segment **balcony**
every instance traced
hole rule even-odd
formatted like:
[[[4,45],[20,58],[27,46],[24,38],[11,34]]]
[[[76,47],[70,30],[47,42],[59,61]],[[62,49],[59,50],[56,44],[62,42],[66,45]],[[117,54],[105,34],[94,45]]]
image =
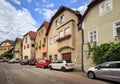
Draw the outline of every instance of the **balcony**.
[[[61,42],[62,41],[70,38],[71,36],[71,34],[67,34],[69,35],[65,35],[64,37],[61,37],[56,40],[57,42]]]

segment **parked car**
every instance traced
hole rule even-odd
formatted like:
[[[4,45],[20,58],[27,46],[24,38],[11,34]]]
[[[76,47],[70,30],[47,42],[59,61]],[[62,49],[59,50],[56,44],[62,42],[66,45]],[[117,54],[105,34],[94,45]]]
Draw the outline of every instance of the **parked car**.
[[[19,63],[22,65],[26,65],[30,62],[27,60],[23,60]]]
[[[8,63],[19,63],[20,61],[20,59],[18,58],[14,58],[10,60],[9,59]]]
[[[12,58],[7,57],[4,57],[3,60],[3,62],[7,62]]]
[[[73,70],[74,69],[74,65],[71,60],[56,60],[56,61],[50,64],[49,66],[50,70],[55,69],[61,70],[64,71],[69,70]]]
[[[36,59],[30,59],[28,64],[31,65],[35,65],[36,63]]]
[[[51,64],[51,62],[47,60],[38,60],[40,61],[36,62],[36,67],[40,67],[44,68],[48,67],[49,64]]]
[[[0,62],[3,62],[3,57],[0,57]]]
[[[91,79],[98,78],[110,80],[118,82],[120,82],[120,61],[109,61],[111,62],[106,62],[97,66],[90,68],[89,68],[87,72],[87,76]]]

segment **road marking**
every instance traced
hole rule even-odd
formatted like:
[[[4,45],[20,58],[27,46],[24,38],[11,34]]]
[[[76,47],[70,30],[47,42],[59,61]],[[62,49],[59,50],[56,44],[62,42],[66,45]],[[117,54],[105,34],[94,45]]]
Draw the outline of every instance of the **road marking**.
[[[8,71],[4,68],[3,68],[5,72],[7,83],[8,84],[15,84],[15,83],[12,78]]]

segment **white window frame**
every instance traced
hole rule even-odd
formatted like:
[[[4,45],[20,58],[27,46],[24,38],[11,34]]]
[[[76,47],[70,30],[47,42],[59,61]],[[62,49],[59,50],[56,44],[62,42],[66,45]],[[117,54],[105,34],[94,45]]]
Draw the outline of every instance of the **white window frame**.
[[[51,46],[54,42],[53,36],[51,39],[50,37],[50,44]]]
[[[65,20],[65,16],[63,14],[60,19],[61,19],[61,23],[63,23]]]
[[[59,38],[63,37],[64,36],[64,32],[62,31],[60,31],[59,34]]]
[[[56,34],[54,37],[54,43],[55,43],[58,37],[57,36]]]
[[[115,26],[117,25],[115,24],[119,22],[120,23],[120,20],[116,20],[118,21],[113,22],[113,37],[114,39],[117,35],[116,29],[119,27],[120,27],[120,25],[119,26]]]
[[[65,28],[64,33],[66,35],[71,34],[71,32],[70,27],[66,27],[68,28]]]
[[[113,3],[112,0],[106,0],[102,2],[99,6],[99,16],[101,16],[111,11],[112,11],[113,7]],[[110,8],[108,10],[107,7],[107,3],[110,3]],[[102,6],[104,6],[104,10],[102,10]]]
[[[88,32],[88,42],[90,42],[90,43],[94,42],[98,42],[98,29],[95,29]],[[95,30],[96,32],[96,41],[93,37],[93,41],[91,42],[90,35],[91,32],[92,34]],[[94,38],[94,34],[92,35]]]

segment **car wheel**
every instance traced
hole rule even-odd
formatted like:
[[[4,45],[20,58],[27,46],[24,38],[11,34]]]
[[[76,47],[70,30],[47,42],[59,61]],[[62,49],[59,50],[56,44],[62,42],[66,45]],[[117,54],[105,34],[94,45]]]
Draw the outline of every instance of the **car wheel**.
[[[48,67],[51,69],[49,70],[53,70],[52,66]]]
[[[65,67],[62,67],[61,69],[64,73],[66,71]]]
[[[95,77],[95,76],[94,72],[90,71],[91,72],[88,72],[87,76],[89,77],[87,78],[94,79]]]

